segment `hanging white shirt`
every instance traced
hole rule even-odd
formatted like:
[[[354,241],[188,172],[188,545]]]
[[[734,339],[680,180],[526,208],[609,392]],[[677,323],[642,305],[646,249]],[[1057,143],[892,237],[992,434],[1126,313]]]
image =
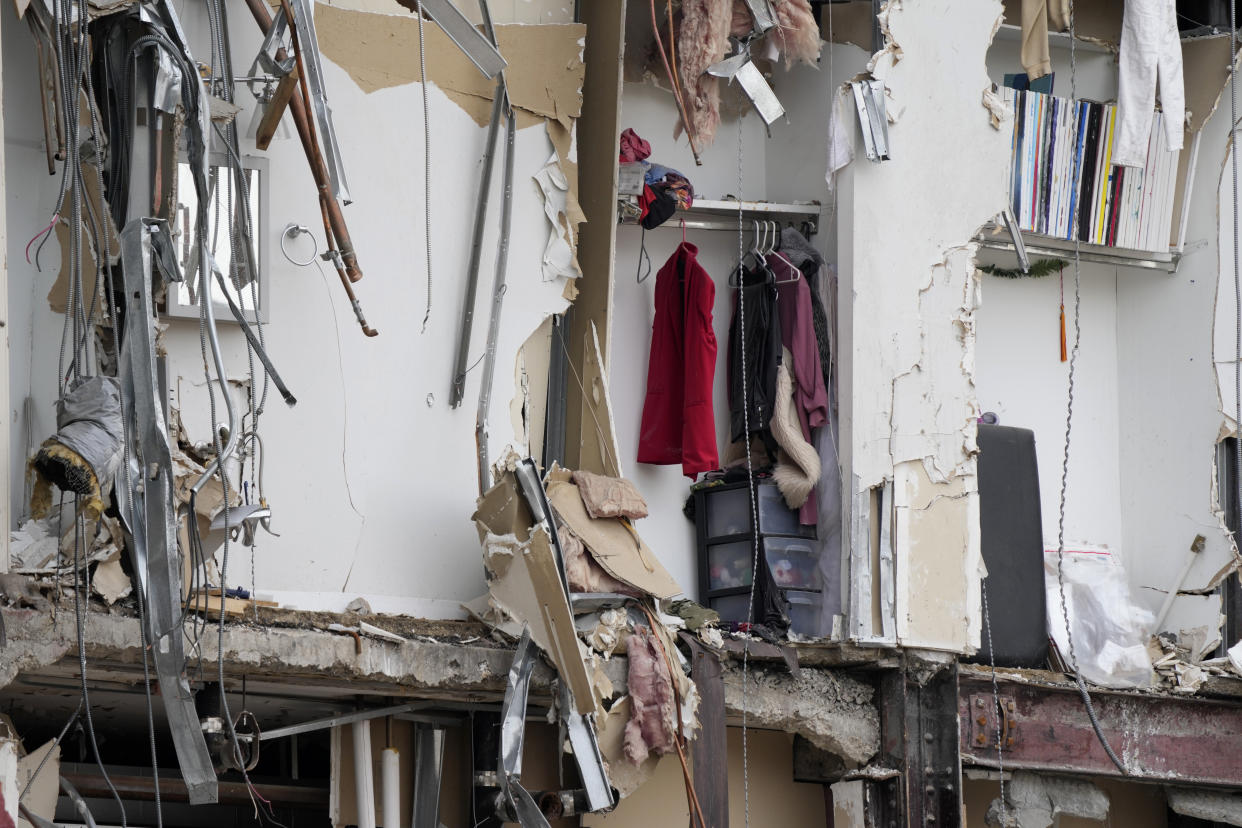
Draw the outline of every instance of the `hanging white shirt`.
[[[1126,0],[1119,54],[1118,134],[1111,163],[1122,166],[1145,167],[1158,78],[1168,149],[1174,151],[1182,149],[1185,111],[1182,53],[1177,25],[1175,0]]]

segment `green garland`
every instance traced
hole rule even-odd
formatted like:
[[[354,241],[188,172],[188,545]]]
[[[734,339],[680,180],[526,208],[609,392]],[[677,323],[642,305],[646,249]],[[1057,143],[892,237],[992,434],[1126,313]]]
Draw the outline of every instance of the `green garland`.
[[[979,270],[990,275],[1007,278],[1034,278],[1043,277],[1058,272],[1066,265],[1065,261],[1054,259],[1041,259],[1032,263],[1028,271],[1024,272],[1019,268],[1004,268],[994,265],[978,265]]]

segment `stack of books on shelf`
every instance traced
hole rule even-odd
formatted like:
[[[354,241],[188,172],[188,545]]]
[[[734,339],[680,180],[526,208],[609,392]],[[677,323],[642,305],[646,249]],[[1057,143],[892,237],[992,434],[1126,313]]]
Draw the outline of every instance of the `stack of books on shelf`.
[[[1168,151],[1162,112],[1154,112],[1144,168],[1115,166],[1112,161],[1119,125],[1116,105],[1081,100],[1074,107],[1070,100],[1037,92],[1003,88],[1003,97],[1014,109],[1009,203],[1022,230],[1071,241],[1076,233],[1082,243],[1154,252],[1168,252],[1179,156],[1179,151]]]

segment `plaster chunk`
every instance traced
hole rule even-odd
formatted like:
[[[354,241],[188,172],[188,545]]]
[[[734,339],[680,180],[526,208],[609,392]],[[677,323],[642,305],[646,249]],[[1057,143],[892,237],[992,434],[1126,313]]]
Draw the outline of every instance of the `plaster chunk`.
[[[1168,788],[1166,792],[1169,807],[1176,813],[1186,816],[1214,823],[1237,826],[1242,826],[1242,797],[1211,791]]]
[[[1006,787],[1007,806],[1002,819],[1000,799],[993,801],[986,816],[986,824],[1003,828],[1050,828],[1066,816],[1098,821],[1107,820],[1110,802],[1108,795],[1091,782],[1016,771]]]

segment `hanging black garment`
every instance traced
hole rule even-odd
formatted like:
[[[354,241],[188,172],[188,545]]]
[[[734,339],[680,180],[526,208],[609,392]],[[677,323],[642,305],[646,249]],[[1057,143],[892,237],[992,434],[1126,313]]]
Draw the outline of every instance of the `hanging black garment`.
[[[751,434],[759,434],[770,454],[775,455],[776,446],[769,429],[776,398],[776,381],[782,346],[776,289],[771,272],[762,269],[751,271],[743,268],[739,274],[742,286],[734,290],[734,307],[729,336],[729,392],[731,440],[742,441],[748,423]],[[739,304],[744,292],[745,307],[744,335],[739,320]]]

